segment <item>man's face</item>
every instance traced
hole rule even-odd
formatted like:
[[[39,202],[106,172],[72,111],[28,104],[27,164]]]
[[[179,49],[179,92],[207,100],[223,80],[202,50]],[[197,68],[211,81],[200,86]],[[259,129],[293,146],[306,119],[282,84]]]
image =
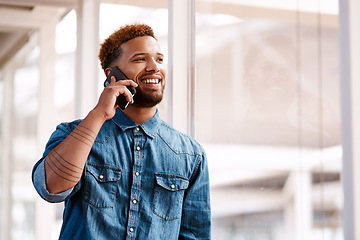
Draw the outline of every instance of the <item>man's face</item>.
[[[121,69],[128,78],[134,81],[138,84],[137,91],[134,97],[134,106],[145,107],[152,107],[158,104],[162,100],[165,84],[166,70],[163,61],[163,55],[160,50],[158,43],[153,37],[147,36],[142,37],[137,37],[121,45],[123,52],[116,65]]]

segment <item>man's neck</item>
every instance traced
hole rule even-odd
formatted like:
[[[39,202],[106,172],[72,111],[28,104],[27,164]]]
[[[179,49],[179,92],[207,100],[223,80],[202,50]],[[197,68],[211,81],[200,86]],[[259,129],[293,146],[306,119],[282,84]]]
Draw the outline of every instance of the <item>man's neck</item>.
[[[130,105],[124,110],[122,110],[127,116],[137,124],[139,125],[145,122],[153,117],[156,113],[156,106],[150,108],[146,108],[138,107],[135,105]]]

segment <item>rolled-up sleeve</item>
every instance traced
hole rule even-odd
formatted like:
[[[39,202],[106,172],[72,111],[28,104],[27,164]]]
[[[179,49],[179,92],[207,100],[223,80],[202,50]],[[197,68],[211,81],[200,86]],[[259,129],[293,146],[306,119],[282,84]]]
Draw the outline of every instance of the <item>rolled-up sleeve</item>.
[[[63,201],[67,199],[74,191],[75,187],[74,187],[63,192],[57,194],[53,194],[48,191],[46,187],[45,178],[45,176],[44,159],[41,159],[34,167],[32,175],[32,178],[33,184],[36,190],[41,197],[45,200],[52,203],[58,203]]]
[[[47,189],[45,179],[45,159],[48,153],[66,138],[71,131],[75,127],[68,124],[62,124],[57,127],[56,131],[52,134],[46,146],[46,148],[42,158],[36,163],[32,171],[32,181],[35,188],[39,195],[45,200],[52,203],[56,203],[64,201],[80,189],[81,184],[81,180],[72,188],[60,193],[54,194],[50,193]]]

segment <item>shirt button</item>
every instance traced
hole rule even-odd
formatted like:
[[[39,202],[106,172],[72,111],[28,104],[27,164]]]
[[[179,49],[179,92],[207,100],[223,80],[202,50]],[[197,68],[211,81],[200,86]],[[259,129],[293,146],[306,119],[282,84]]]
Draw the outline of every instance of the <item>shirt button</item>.
[[[131,202],[134,204],[138,203],[137,202],[137,200],[135,199]]]
[[[138,146],[136,149],[139,151],[141,148]]]
[[[135,175],[138,176],[141,174],[138,172],[136,172]]]
[[[136,131],[139,131],[141,129],[138,127],[136,127]]]
[[[129,227],[129,231],[132,232],[135,230],[131,227],[130,229]]]
[[[170,186],[173,190],[175,187],[175,185],[173,184]]]
[[[103,175],[99,175],[99,179],[103,179],[105,177]]]

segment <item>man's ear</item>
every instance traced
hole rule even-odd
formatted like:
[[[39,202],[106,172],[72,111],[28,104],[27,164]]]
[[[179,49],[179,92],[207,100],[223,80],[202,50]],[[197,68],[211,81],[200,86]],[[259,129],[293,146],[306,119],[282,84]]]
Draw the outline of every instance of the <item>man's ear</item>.
[[[106,68],[104,71],[104,72],[106,76],[107,77],[110,73],[112,69],[113,68]]]

